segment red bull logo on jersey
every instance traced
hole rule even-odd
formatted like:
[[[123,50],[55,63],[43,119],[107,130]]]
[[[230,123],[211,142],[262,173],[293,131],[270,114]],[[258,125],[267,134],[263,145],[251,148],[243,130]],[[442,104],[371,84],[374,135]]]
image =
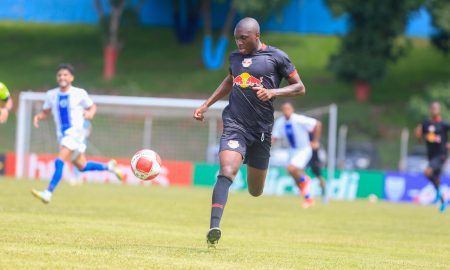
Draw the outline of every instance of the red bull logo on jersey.
[[[236,85],[241,87],[242,88],[246,88],[256,86],[262,86],[263,77],[260,77],[259,79],[253,76],[246,72],[244,72],[237,76],[233,77],[233,86]]]
[[[431,125],[430,125],[428,129],[428,133],[426,135],[426,140],[431,143],[441,143],[441,136],[435,133],[436,129],[435,126]]]

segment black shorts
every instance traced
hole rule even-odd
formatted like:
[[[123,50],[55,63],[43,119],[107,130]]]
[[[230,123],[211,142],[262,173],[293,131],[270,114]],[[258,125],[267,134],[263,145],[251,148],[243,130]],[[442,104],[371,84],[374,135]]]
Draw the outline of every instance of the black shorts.
[[[240,130],[234,129],[229,129],[225,127],[220,141],[220,148],[219,152],[227,150],[238,152],[241,154],[244,160],[244,164],[246,164],[257,169],[266,170],[268,167],[270,157],[271,139],[271,134],[266,133],[262,133],[246,132]]]
[[[321,175],[321,169],[322,165],[320,159],[319,160],[318,150],[314,150],[313,149],[311,158],[308,164],[312,171],[315,176],[320,177]]]
[[[446,161],[446,158],[448,158],[444,155],[436,155],[438,156],[429,157],[429,164],[428,166],[432,169],[434,174],[436,175],[440,175],[442,171],[442,169]]]

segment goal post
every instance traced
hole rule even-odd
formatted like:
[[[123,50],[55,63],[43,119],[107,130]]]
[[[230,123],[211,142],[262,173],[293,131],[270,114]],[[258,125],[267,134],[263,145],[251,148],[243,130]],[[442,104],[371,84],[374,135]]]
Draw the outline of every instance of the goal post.
[[[129,158],[138,150],[146,148],[154,149],[166,160],[180,160],[198,162],[217,162],[211,156],[217,157],[219,138],[222,131],[221,113],[229,101],[219,101],[209,108],[202,123],[193,120],[192,116],[195,109],[202,104],[205,100],[191,99],[160,98],[121,96],[89,95],[97,106],[97,113],[92,122],[92,130],[87,142],[88,147],[87,154],[102,157]],[[32,121],[34,115],[42,109],[42,105],[46,97],[46,93],[29,91],[20,93],[18,108],[16,142],[16,177],[21,178],[29,176],[27,171],[30,154],[34,153],[45,154],[56,154],[58,149],[55,127],[51,117],[45,121],[41,121],[38,129],[34,129]],[[300,112],[322,120],[326,117],[328,132],[324,129],[323,133],[326,138],[328,175],[333,177],[336,164],[336,142],[337,108],[335,104]],[[280,112],[276,112],[274,117],[281,116]]]
[[[97,106],[97,114],[93,121],[93,131],[88,144],[88,150],[97,155],[108,155],[117,157],[129,157],[136,151],[143,148],[150,148],[159,141],[176,137],[176,140],[166,142],[167,145],[173,145],[170,157],[161,153],[164,158],[177,159],[173,153],[182,145],[190,145],[195,140],[194,146],[201,143],[203,147],[210,147],[215,144],[219,133],[218,126],[222,111],[228,103],[227,101],[219,101],[209,108],[203,125],[193,120],[192,117],[194,110],[202,104],[204,100],[190,99],[158,98],[121,96],[89,95]],[[19,99],[19,108],[17,120],[16,147],[16,178],[26,177],[25,166],[27,162],[27,155],[33,152],[46,153],[55,153],[57,145],[53,119],[41,121],[39,130],[32,126],[32,119],[34,114],[40,110],[47,94],[38,92],[21,92]],[[194,151],[188,155],[182,153],[179,157],[200,157],[199,152]],[[206,124],[210,128],[203,128]]]

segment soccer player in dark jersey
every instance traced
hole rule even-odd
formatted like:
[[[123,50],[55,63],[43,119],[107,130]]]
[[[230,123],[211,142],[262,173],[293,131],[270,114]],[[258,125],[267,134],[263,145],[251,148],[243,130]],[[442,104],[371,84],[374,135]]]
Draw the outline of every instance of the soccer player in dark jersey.
[[[442,120],[440,112],[440,104],[437,102],[433,102],[430,107],[430,119],[426,119],[422,123],[418,125],[415,131],[416,137],[420,140],[425,140],[427,151],[427,155],[429,163],[424,173],[427,178],[429,179],[436,189],[436,201],[440,201],[440,211],[444,212],[447,206],[447,203],[440,189],[440,175],[447,158],[447,153],[450,146],[448,143],[448,133],[450,130],[450,123]]]
[[[229,104],[224,110],[222,115],[224,128],[220,143],[219,159],[220,169],[212,196],[212,206],[210,224],[210,229],[207,234],[207,245],[214,248],[221,236],[220,222],[228,196],[229,188],[238,172],[242,162],[247,164],[248,173],[247,177],[249,193],[253,196],[260,196],[263,191],[270,155],[272,125],[274,121],[274,110],[273,103],[275,97],[304,95],[305,88],[298,75],[295,67],[284,52],[274,47],[266,45],[260,41],[260,28],[258,22],[252,18],[244,18],[235,26],[234,35],[238,49],[231,53],[229,57],[229,73],[215,91],[200,107],[195,110],[193,117],[197,120],[203,120],[208,108],[218,100],[229,94]],[[283,78],[287,79],[288,85],[280,89],[280,83]]]
[[[322,200],[323,204],[328,202],[328,200],[326,192],[326,183],[324,178],[322,175],[321,171],[322,163],[319,157],[319,147],[317,147],[312,149],[312,155],[308,165],[313,173],[319,181],[321,189]],[[310,141],[313,141],[313,133],[310,133]]]

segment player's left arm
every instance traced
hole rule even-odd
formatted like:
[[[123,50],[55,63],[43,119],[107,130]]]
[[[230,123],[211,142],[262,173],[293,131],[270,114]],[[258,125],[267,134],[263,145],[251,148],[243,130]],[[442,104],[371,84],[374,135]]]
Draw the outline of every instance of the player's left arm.
[[[94,117],[96,113],[96,104],[92,104],[91,106],[86,109],[85,108],[84,117],[86,120],[92,120]]]
[[[0,107],[0,123],[6,123],[9,115],[9,111],[12,109],[13,105],[13,103],[12,98],[8,98],[4,105],[5,106]]]
[[[422,124],[419,124],[415,129],[415,133],[416,139],[420,142],[421,142],[423,135],[423,128]]]
[[[305,87],[298,74],[296,73],[287,78],[288,84],[287,86],[281,88],[271,89],[266,89],[263,87],[253,87],[252,89],[257,92],[257,97],[262,101],[267,101],[275,97],[284,97],[301,96],[305,95]]]
[[[315,150],[319,149],[320,147],[320,140],[322,132],[322,125],[321,121],[317,120],[316,124],[312,132],[312,136],[311,147]]]

